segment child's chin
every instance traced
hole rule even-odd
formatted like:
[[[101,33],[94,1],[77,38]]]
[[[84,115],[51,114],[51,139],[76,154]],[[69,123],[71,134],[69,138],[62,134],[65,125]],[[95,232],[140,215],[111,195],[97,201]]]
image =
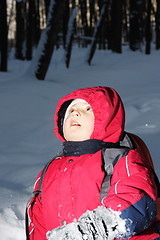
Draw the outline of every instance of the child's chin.
[[[78,137],[72,137],[71,139],[70,137],[68,141],[72,141],[76,142],[88,140],[88,138]]]

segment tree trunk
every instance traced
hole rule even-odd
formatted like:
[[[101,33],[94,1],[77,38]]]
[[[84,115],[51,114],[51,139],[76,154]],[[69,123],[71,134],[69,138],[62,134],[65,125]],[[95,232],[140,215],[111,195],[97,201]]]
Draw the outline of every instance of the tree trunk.
[[[72,47],[72,43],[74,34],[75,26],[75,21],[78,10],[78,9],[75,8],[72,13],[72,15],[69,20],[68,25],[68,29],[66,41],[66,45],[65,49],[66,53],[65,61],[66,63],[66,67],[69,68],[70,59]]]
[[[26,58],[27,60],[31,60],[32,58],[32,51],[33,35],[33,4],[34,4],[33,0],[28,0],[29,5],[27,17],[27,34],[26,38],[27,36],[26,43]]]
[[[111,21],[111,8],[109,3],[108,5],[107,9],[108,7],[106,14],[106,27],[107,39],[108,49],[112,49],[112,38],[111,34],[112,36]]]
[[[108,1],[105,1],[105,2],[101,10],[100,16],[98,21],[97,22],[92,38],[92,41],[89,48],[89,52],[87,57],[87,61],[90,66],[91,62],[91,61],[94,55],[96,48],[97,37],[98,37],[100,30],[106,14],[107,7]]]
[[[66,43],[66,37],[68,28],[69,14],[69,0],[66,0],[65,3],[65,8],[64,6],[65,11],[63,13],[63,45],[65,49]]]
[[[101,28],[100,26],[98,37],[99,49],[106,49],[105,38],[106,34],[107,22],[104,20],[107,20],[106,14],[107,15],[105,11],[105,17],[104,15],[103,20],[101,24]],[[99,11],[101,16],[101,12],[103,5],[103,1],[98,1]]]
[[[10,4],[11,4],[10,10],[8,14],[8,33],[9,31],[11,22],[12,18],[12,17],[15,13],[14,6],[14,0],[10,0]]]
[[[134,51],[140,49],[141,47],[142,42],[143,38],[143,30],[144,28],[143,23],[144,5],[144,0],[130,0],[130,48]]]
[[[75,9],[76,5],[75,0],[70,1],[72,2],[72,10]]]
[[[156,48],[157,50],[160,49],[160,0],[156,0],[157,7],[156,16]]]
[[[82,23],[84,30],[84,34],[85,36],[89,36],[88,24],[87,19],[87,7],[86,0],[79,0],[80,7],[81,9],[81,13]]]
[[[52,55],[57,38],[58,33],[60,29],[60,20],[62,20],[62,16],[64,7],[64,0],[61,1],[57,0],[51,0],[49,10],[47,21],[47,25],[46,28],[41,36],[41,37],[37,51],[37,55],[41,54],[40,55],[35,57],[39,59],[38,60],[36,63],[37,66],[36,67],[35,73],[36,77],[40,80],[44,80],[47,72]]]
[[[89,23],[90,27],[88,28],[90,29],[89,31],[89,35],[90,37],[93,33],[93,29],[95,22],[96,24],[95,19],[95,0],[90,0],[89,3],[90,18],[89,19],[90,22]]]
[[[129,36],[128,27],[127,12],[128,11],[127,6],[127,0],[122,0],[122,24],[123,22],[122,27],[122,31],[123,41],[125,42],[129,42]]]
[[[44,0],[45,5],[45,9],[46,17],[47,18],[50,4],[50,0]]]
[[[24,60],[23,48],[24,38],[24,26],[23,5],[23,1],[20,2],[16,1],[16,42],[15,55],[16,59]]]
[[[111,20],[112,42],[112,51],[115,52],[120,53],[122,52],[121,43],[121,31],[122,23],[121,25],[122,17],[122,4],[121,0],[112,0],[112,5],[111,16],[112,14]]]
[[[146,24],[146,54],[150,54],[150,50],[151,36],[151,18],[150,20],[151,14],[151,0],[147,0],[147,7],[146,11],[147,9]]]
[[[0,71],[5,71],[6,73],[7,69],[7,60],[8,44],[8,36],[7,19],[7,7],[6,0],[1,0],[0,3],[0,46],[1,56],[0,67]]]
[[[40,39],[41,32],[40,27],[40,21],[39,6],[39,0],[37,0],[32,3],[34,3],[33,6],[33,41],[35,45],[36,46],[37,46]]]

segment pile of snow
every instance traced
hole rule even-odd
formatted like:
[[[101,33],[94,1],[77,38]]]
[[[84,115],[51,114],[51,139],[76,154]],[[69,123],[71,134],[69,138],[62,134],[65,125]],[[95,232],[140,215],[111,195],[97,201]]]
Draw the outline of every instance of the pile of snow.
[[[151,55],[146,55],[142,52],[131,52],[126,46],[121,54],[115,54],[109,51],[97,51],[90,67],[85,61],[87,50],[75,48],[73,50],[69,69],[65,69],[64,56],[64,52],[62,49],[55,51],[45,81],[38,81],[31,73],[31,67],[32,63],[24,61],[18,61],[11,58],[9,62],[9,71],[6,73],[0,73],[0,107],[1,111],[0,124],[0,219],[0,228],[1,238],[7,240],[25,240],[24,220],[25,206],[30,196],[36,176],[48,160],[52,158],[60,149],[61,145],[54,135],[54,127],[53,118],[58,99],[78,88],[101,85],[110,86],[117,90],[121,97],[124,103],[126,111],[126,130],[139,135],[147,144],[151,152],[157,174],[160,179],[160,174],[159,170],[160,164],[159,158],[160,154],[159,140],[160,132],[160,69],[159,65],[160,59],[160,52],[153,49]]]
[[[107,208],[103,206],[99,206],[98,208],[94,209],[94,211],[91,211],[87,210],[78,220],[58,228],[54,229],[51,231],[47,232],[47,239],[50,240],[60,239],[85,240],[83,239],[90,240],[95,240],[93,239],[102,240],[112,240],[120,237],[124,239],[129,232],[129,236],[131,234],[130,233],[126,227],[126,221],[121,218],[120,217],[120,213],[117,212]],[[106,234],[106,230],[107,228],[107,232]],[[105,227],[104,225],[105,222]],[[82,234],[83,231],[83,236]]]

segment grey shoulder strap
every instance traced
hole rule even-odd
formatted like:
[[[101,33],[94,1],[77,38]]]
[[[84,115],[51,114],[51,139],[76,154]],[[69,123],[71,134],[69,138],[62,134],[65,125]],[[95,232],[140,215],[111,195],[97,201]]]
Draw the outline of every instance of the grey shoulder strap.
[[[122,141],[120,141],[120,146],[117,148],[106,148],[102,150],[102,157],[103,165],[105,173],[105,176],[103,180],[100,192],[100,201],[107,196],[109,189],[111,185],[111,179],[113,172],[114,167],[119,160],[123,157],[127,155],[130,150],[134,148],[133,144],[128,134],[125,134],[125,135]]]

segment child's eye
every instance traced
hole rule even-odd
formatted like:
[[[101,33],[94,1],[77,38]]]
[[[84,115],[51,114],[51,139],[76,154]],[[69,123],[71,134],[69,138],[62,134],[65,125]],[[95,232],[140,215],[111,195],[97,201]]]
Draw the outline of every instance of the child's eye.
[[[92,111],[92,110],[91,106],[88,106],[87,109],[87,111]]]
[[[73,113],[74,111],[74,109],[72,107],[70,110],[70,113]]]

